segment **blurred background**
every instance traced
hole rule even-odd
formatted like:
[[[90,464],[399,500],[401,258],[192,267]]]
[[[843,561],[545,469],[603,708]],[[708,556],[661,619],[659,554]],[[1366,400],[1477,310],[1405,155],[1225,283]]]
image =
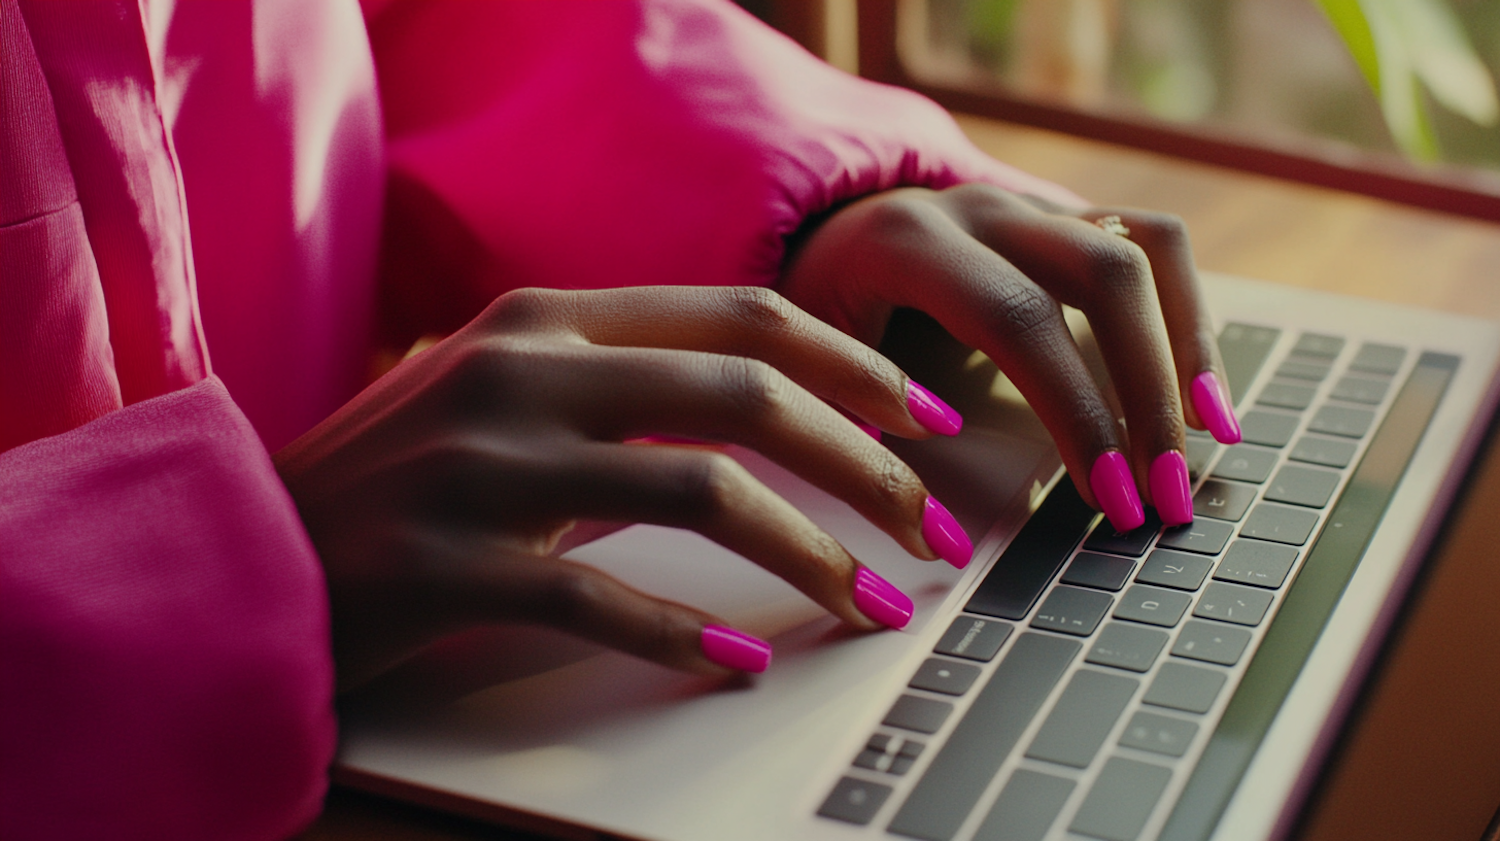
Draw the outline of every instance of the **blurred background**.
[[[1000,103],[1028,104],[1284,152],[1336,163],[1467,184],[1480,192],[1500,195],[1500,119],[1495,80],[1500,71],[1500,0],[801,0],[746,0],[741,4],[843,68],[928,91],[955,91]],[[858,53],[872,46],[894,56],[899,71],[873,69]],[[865,19],[894,17],[894,44],[887,47]]]

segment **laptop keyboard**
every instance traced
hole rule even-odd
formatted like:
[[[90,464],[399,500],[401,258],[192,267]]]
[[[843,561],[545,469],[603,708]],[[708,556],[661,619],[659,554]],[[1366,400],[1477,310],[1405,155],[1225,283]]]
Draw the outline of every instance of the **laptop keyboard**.
[[[915,839],[1038,840],[1065,832],[1108,841],[1132,841],[1176,799],[1321,526],[1360,459],[1412,360],[1406,348],[1310,333],[1291,339],[1270,328],[1230,324],[1219,339],[1231,390],[1242,408],[1243,443],[1225,447],[1200,432],[1189,435],[1186,454],[1194,487],[1194,523],[1164,530],[1158,520],[1121,535],[1082,501],[1064,476],[994,565],[817,812],[820,816]],[[1241,398],[1262,379],[1250,403]]]

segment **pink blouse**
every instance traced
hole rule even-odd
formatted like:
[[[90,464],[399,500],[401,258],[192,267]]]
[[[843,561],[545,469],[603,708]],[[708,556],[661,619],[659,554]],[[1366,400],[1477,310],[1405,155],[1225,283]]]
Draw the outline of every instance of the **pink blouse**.
[[[371,3],[265,0],[212,3],[114,0],[74,4],[26,0],[0,4],[0,838],[278,838],[293,834],[318,812],[335,741],[326,598],[318,560],[267,454],[308,429],[361,388],[372,349],[461,325],[497,294],[522,285],[585,288],[639,284],[772,284],[789,235],[808,217],[859,195],[908,183],[937,187],[976,179],[1073,203],[1077,197],[982,156],[933,103],[835,72],[723,0],[637,0],[633,2]]]

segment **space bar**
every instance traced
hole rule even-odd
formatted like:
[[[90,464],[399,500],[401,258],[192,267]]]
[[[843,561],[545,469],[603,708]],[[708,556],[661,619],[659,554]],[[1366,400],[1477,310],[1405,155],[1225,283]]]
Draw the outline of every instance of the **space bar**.
[[[1020,636],[888,827],[890,833],[931,841],[948,841],[955,835],[1051,691],[1082,646],[1078,641],[1028,632]]]

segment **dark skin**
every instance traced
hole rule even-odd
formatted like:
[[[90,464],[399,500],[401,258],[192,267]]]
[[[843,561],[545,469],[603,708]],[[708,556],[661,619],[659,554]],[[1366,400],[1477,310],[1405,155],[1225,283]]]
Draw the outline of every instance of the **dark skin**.
[[[1212,330],[1201,308],[1185,233],[1175,219],[1136,211],[1052,212],[993,188],[969,186],[942,191],[897,190],[863,199],[834,214],[806,238],[776,292],[752,288],[646,288],[585,292],[522,290],[503,296],[465,328],[398,367],[273,458],[324,564],[329,587],[339,688],[353,688],[440,638],[479,625],[523,622],[548,625],[673,668],[705,674],[729,674],[699,649],[704,625],[725,623],[701,611],[637,591],[590,567],[548,554],[576,520],[644,522],[692,529],[781,576],[849,625],[865,631],[883,627],[856,608],[851,593],[859,563],[843,547],[728,457],[709,449],[627,443],[647,435],[670,435],[739,444],[760,452],[851,505],[918,559],[936,559],[920,530],[927,491],[913,472],[833,407],[902,438],[930,436],[906,409],[906,375],[872,349],[895,307],[921,308],[1006,369],[1052,432],[1085,499],[1094,500],[1086,478],[1095,457],[1111,448],[1128,454],[1140,488],[1152,457],[1183,446],[1183,393],[1194,375],[1219,368]],[[1099,336],[1132,433],[1127,439],[1063,325],[1059,302],[1082,308]],[[1129,240],[1106,233],[1088,221],[1108,213],[1118,213],[1132,232]]]

